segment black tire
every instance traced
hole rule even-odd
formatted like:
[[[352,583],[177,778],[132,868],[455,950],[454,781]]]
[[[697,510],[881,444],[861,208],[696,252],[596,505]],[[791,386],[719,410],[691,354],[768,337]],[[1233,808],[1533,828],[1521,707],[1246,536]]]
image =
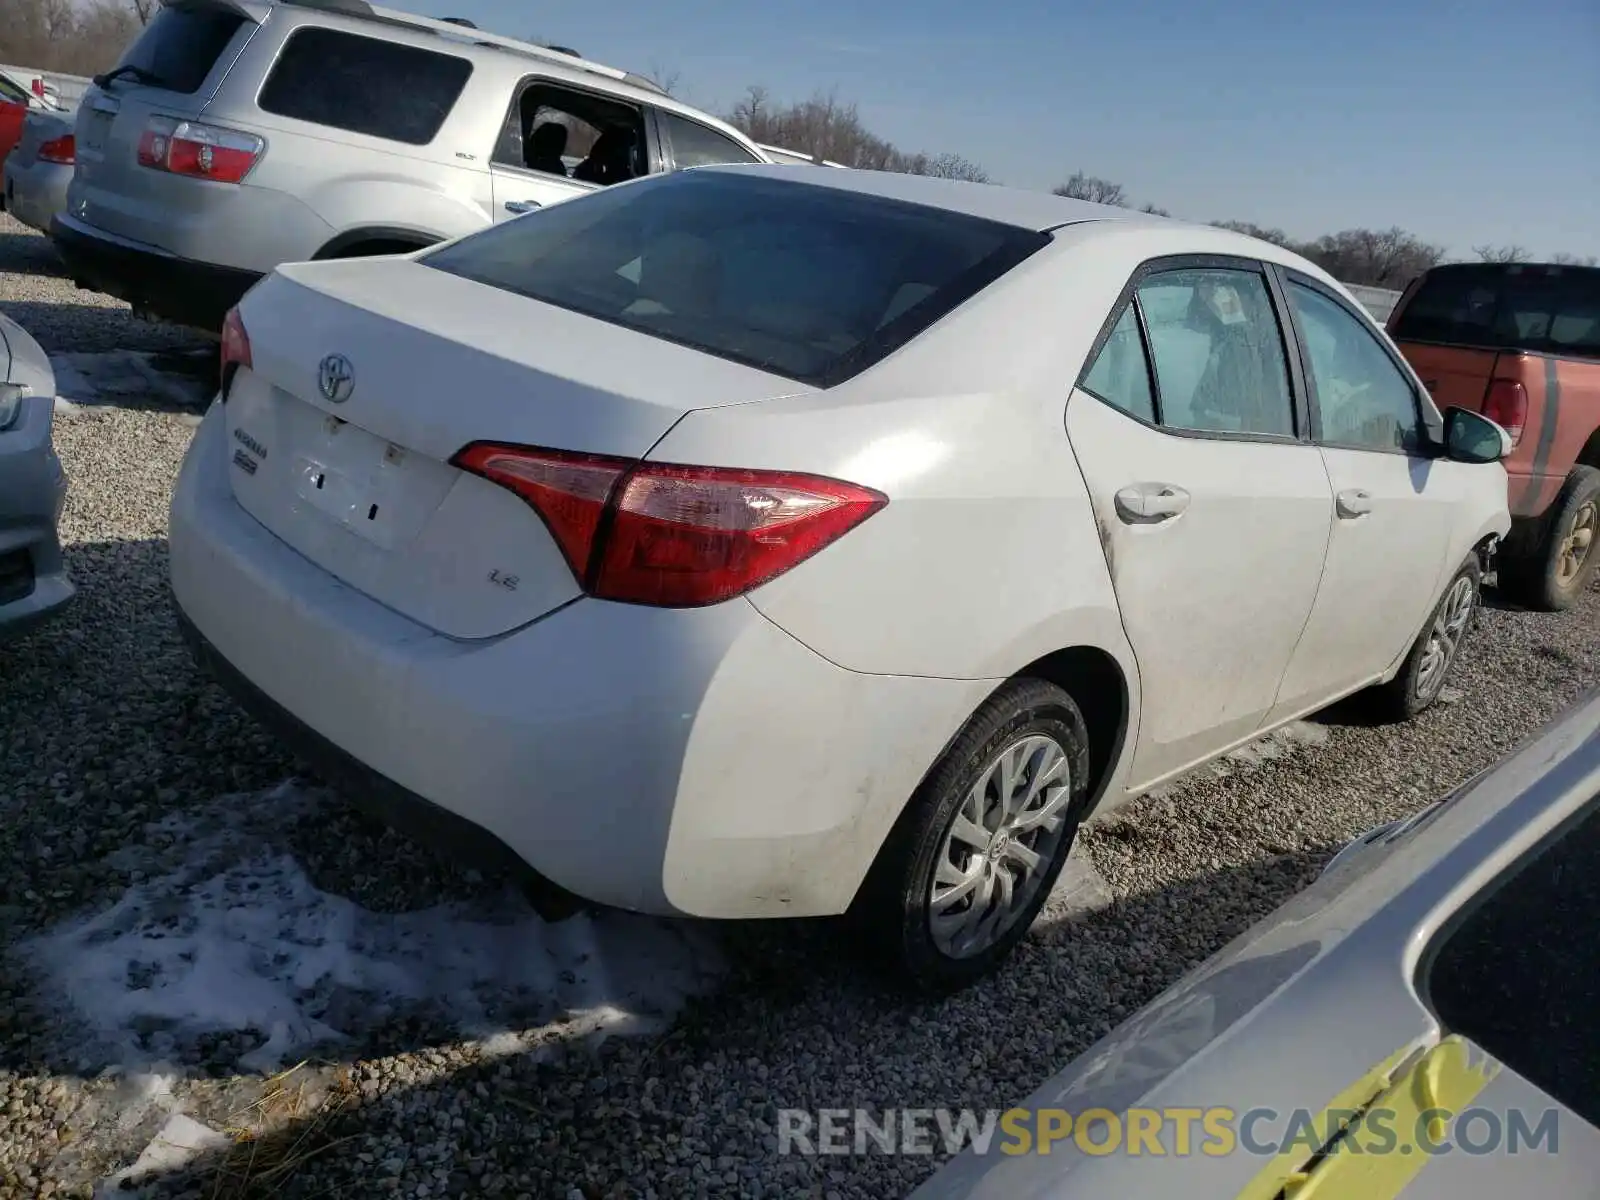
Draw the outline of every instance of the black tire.
[[[1438,699],[1460,654],[1460,650],[1474,623],[1480,597],[1481,571],[1476,554],[1467,559],[1449,581],[1397,674],[1392,680],[1373,689],[1370,694],[1372,710],[1379,718],[1397,722],[1411,719],[1430,708]],[[1468,581],[1470,592],[1467,609],[1456,629],[1442,668],[1430,674],[1424,674],[1429,658],[1429,648],[1435,637],[1436,625],[1445,619],[1444,615],[1462,579]]]
[[[1571,607],[1588,587],[1600,562],[1600,539],[1594,536],[1600,532],[1600,469],[1578,465],[1568,476],[1549,511],[1510,546],[1503,548],[1497,570],[1500,591],[1518,604],[1540,611],[1562,611]],[[1564,572],[1565,558],[1580,521],[1588,525],[1590,538],[1575,574]]]
[[[1047,899],[1071,849],[1089,797],[1090,747],[1083,717],[1073,698],[1055,685],[1032,679],[1011,680],[991,696],[969,720],[922,782],[880,852],[850,914],[862,935],[872,963],[894,986],[915,993],[939,996],[959,989],[994,970],[1025,936]],[[938,859],[945,853],[945,839],[970,792],[1006,749],[1026,737],[1039,736],[1054,742],[1064,756],[1068,777],[1060,825],[1049,831],[1039,830],[1050,845],[1038,868],[1027,873],[1032,898],[1010,909],[1010,925],[985,948],[961,957],[942,949],[932,933],[932,888]],[[970,854],[976,872],[1019,869],[1003,860],[986,862],[986,855]],[[1041,837],[1023,843],[1026,849],[1042,844]],[[1004,848],[992,846],[987,861]]]

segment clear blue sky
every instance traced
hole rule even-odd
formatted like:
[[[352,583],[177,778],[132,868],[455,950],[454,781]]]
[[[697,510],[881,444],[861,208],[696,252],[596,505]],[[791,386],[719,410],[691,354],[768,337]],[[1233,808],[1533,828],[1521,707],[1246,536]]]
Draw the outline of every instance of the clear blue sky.
[[[1600,0],[1223,0],[1093,0],[974,3],[970,0],[651,0],[435,0],[397,0],[402,7],[435,16],[463,15],[489,30],[571,45],[590,58],[649,74],[677,73],[679,96],[722,113],[751,84],[765,84],[776,101],[801,100],[822,89],[857,103],[866,127],[904,149],[962,153],[1008,185],[1046,189],[1078,169],[1119,181],[1136,202],[1154,202],[1185,218],[1250,220],[1304,237],[1350,227],[1398,225],[1465,258],[1474,244],[1515,242],[1541,255],[1559,251],[1600,255]]]

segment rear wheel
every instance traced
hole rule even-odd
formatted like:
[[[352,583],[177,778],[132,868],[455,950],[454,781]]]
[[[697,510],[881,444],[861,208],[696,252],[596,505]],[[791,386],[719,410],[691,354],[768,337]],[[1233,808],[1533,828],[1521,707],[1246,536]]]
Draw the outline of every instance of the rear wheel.
[[[1568,477],[1548,514],[1522,539],[1502,553],[1498,571],[1501,590],[1512,599],[1528,607],[1544,611],[1561,611],[1570,607],[1591,583],[1600,553],[1600,469],[1578,465]]]
[[[939,994],[960,988],[995,969],[1026,935],[1062,869],[1083,816],[1089,785],[1088,737],[1080,709],[1066,691],[1038,680],[1016,680],[997,691],[969,721],[914,796],[880,854],[853,911],[875,953],[874,960],[900,987]]]
[[[1453,577],[1395,678],[1373,690],[1373,701],[1380,715],[1393,720],[1407,720],[1422,713],[1438,700],[1468,632],[1478,605],[1481,573],[1475,554],[1465,562]]]

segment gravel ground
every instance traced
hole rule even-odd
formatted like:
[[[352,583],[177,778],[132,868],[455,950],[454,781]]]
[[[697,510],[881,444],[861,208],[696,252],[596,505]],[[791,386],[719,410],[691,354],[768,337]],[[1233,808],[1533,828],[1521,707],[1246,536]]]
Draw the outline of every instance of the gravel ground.
[[[130,1041],[100,1036],[46,987],[26,948],[79,913],[105,918],[75,945],[116,944],[118,904],[134,888],[175,912],[175,937],[194,934],[193,879],[170,871],[183,858],[264,864],[266,887],[348,898],[358,929],[398,929],[420,912],[493,912],[505,882],[461,871],[307,788],[280,788],[298,767],[192,667],[175,634],[164,583],[166,500],[193,421],[170,404],[122,399],[61,417],[55,438],[73,484],[62,530],[82,593],[75,609],[40,635],[0,650],[0,948],[15,951],[0,975],[0,1196],[89,1195],[95,1180],[131,1163],[179,1109],[233,1137],[164,1175],[163,1192],[203,1196],[253,1194],[459,1196],[809,1196],[874,1200],[902,1194],[937,1165],[928,1157],[779,1158],[774,1133],[778,1108],[1001,1106],[1022,1096],[1155,993],[1304,885],[1339,844],[1374,824],[1413,811],[1501,755],[1593,683],[1600,656],[1600,591],[1559,617],[1489,606],[1454,679],[1454,700],[1404,728],[1370,728],[1337,709],[1260,751],[1209,768],[1090,827],[1084,843],[1112,898],[1087,916],[1043,922],[1003,974],[949,1001],[916,1005],[882,995],[840,956],[828,923],[716,930],[720,986],[686,1004],[665,1030],[596,1043],[564,994],[498,996],[486,1023],[519,1036],[470,1036],[437,1004],[335,1014],[337,996],[321,996],[318,1011],[353,1035],[280,1080],[242,1065],[272,1031],[133,1029]],[[0,216],[0,304],[54,352],[177,349],[189,344],[54,276],[47,245]]]

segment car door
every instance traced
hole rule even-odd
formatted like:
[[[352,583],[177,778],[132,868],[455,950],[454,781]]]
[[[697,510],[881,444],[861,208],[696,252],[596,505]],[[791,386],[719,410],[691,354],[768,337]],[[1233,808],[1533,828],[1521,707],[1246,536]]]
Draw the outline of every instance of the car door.
[[[604,184],[575,177],[608,129],[625,136],[633,145],[628,175],[654,173],[662,168],[661,152],[651,116],[638,107],[601,93],[567,86],[539,77],[529,77],[519,84],[490,163],[495,223],[595,190]],[[538,158],[545,135],[552,135],[556,144],[543,148],[543,158]]]
[[[1283,278],[1310,398],[1312,431],[1334,492],[1335,518],[1322,580],[1304,635],[1286,674],[1273,717],[1296,714],[1378,678],[1406,652],[1419,633],[1455,563],[1446,561],[1454,508],[1462,499],[1466,466],[1429,454],[1423,394],[1395,351],[1366,318],[1324,284],[1292,271]]]
[[[1285,325],[1269,276],[1260,264],[1241,259],[1156,259],[1136,273],[1089,359],[1066,413],[1069,436],[1094,506],[1123,622],[1141,673],[1142,708],[1132,769],[1133,787],[1149,785],[1252,735],[1270,709],[1315,598],[1331,524],[1331,493],[1320,453],[1309,443],[1296,361],[1286,355]]]

